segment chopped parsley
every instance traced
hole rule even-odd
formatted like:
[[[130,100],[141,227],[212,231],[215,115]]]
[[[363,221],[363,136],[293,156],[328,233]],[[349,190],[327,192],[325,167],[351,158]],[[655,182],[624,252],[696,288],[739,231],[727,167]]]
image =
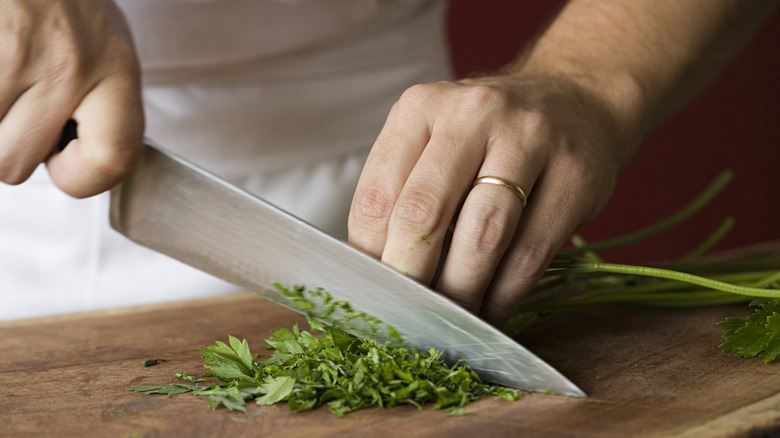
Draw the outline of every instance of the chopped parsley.
[[[207,380],[181,374],[176,375],[184,382],[167,385],[131,386],[132,391],[172,395],[190,392],[199,396],[208,396],[208,404],[213,408],[223,406],[231,410],[246,411],[246,402],[252,400],[259,406],[287,402],[292,411],[299,412],[327,405],[330,411],[338,416],[363,408],[375,406],[387,408],[405,404],[421,407],[426,404],[433,404],[435,408],[459,415],[469,412],[460,408],[486,395],[494,395],[507,400],[517,400],[523,394],[520,390],[486,384],[464,363],[447,366],[438,351],[416,352],[403,346],[379,343],[371,339],[359,337],[337,328],[309,318],[310,331],[300,330],[296,324],[291,330],[284,327],[271,331],[272,336],[265,340],[273,351],[272,357],[256,363],[246,340],[241,341],[230,335],[228,344],[219,342],[203,350],[201,355],[205,362]]]
[[[286,401],[293,411],[299,412],[327,405],[332,413],[339,416],[366,407],[392,407],[405,404],[421,407],[432,403],[436,409],[448,411],[453,415],[463,415],[473,411],[460,409],[465,405],[487,395],[494,395],[507,400],[518,400],[524,392],[520,390],[483,383],[475,372],[462,362],[449,366],[441,359],[441,353],[432,348],[426,352],[418,352],[405,346],[399,332],[391,326],[384,325],[376,318],[355,310],[346,302],[336,301],[323,289],[308,290],[300,285],[290,289],[275,283],[276,288],[294,301],[297,307],[306,313],[310,331],[301,330],[296,324],[291,330],[285,327],[273,330],[266,342],[273,352],[270,358],[257,363],[246,341],[230,336],[228,344],[219,342],[201,351],[207,371],[202,379],[180,373],[175,376],[182,381],[166,385],[145,385],[128,387],[131,391],[170,395],[188,393],[208,397],[208,404],[213,408],[223,406],[231,410],[246,411],[246,402],[252,400],[259,405],[270,405]],[[359,336],[344,330],[359,323],[369,335]],[[314,315],[333,325],[327,325],[313,318]],[[382,343],[377,338],[389,339]]]

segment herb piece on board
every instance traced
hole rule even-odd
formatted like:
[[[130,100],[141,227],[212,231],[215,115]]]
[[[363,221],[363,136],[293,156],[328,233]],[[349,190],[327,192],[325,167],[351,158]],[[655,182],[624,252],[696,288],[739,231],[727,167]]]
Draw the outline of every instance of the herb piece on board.
[[[324,288],[308,289],[302,285],[296,285],[289,288],[277,282],[272,285],[283,295],[290,299],[285,305],[294,307],[311,319],[315,318],[341,328],[351,331],[356,329],[372,339],[387,340],[400,344],[404,342],[402,336],[398,330],[391,325],[383,324],[379,318],[369,315],[362,311],[356,310],[346,301],[335,300]]]
[[[719,347],[725,352],[732,352],[739,356],[747,358],[761,357],[766,364],[772,361],[780,354],[780,299],[770,299],[760,298],[752,301],[749,305],[758,307],[753,314],[745,318],[729,318],[717,324],[727,332],[723,335],[725,340]]]
[[[134,386],[128,390],[158,394],[177,394],[187,392],[208,397],[208,403],[213,408],[224,406],[231,410],[246,411],[246,400],[253,400],[260,405],[268,405],[286,401],[293,411],[299,412],[327,405],[332,413],[339,416],[362,408],[374,406],[387,407],[409,404],[417,406],[432,403],[436,409],[457,413],[466,404],[487,395],[494,395],[507,400],[517,400],[523,394],[520,390],[485,384],[464,362],[449,366],[444,363],[439,352],[433,349],[425,353],[415,352],[403,346],[380,343],[374,340],[353,335],[338,327],[328,326],[316,320],[308,319],[310,331],[300,330],[296,324],[291,330],[283,327],[271,331],[272,336],[265,341],[274,351],[270,358],[258,363],[253,360],[247,342],[230,336],[229,345],[219,341],[201,352],[209,371],[204,375],[216,378],[217,382],[206,385],[179,384]]]

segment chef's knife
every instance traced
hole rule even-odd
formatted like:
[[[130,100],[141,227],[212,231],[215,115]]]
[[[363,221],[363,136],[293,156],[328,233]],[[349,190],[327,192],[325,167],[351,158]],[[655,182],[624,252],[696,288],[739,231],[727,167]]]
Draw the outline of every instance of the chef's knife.
[[[462,359],[484,379],[495,383],[532,391],[546,391],[573,396],[585,396],[584,392],[553,368],[513,340],[444,297],[365,254],[266,202],[226,182],[157,146],[147,145],[140,161],[131,174],[111,192],[110,220],[112,227],[134,241],[243,288],[260,293],[267,298],[297,310],[294,301],[271,285],[276,282],[289,287],[300,284],[325,289],[334,299],[347,301],[352,307],[395,327],[408,345],[422,351],[435,347],[450,364]]]

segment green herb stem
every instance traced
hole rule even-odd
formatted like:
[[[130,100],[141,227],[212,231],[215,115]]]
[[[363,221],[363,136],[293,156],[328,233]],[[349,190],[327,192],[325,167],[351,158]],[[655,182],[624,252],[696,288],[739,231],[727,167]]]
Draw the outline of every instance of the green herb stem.
[[[706,254],[720,242],[731,230],[734,226],[736,221],[733,216],[728,216],[704,241],[691,251],[676,260],[677,263],[685,263],[694,261],[697,258]]]
[[[672,270],[691,272],[695,272],[700,275],[706,272],[710,272],[714,273],[723,272],[753,271],[760,270],[770,270],[777,273],[780,266],[780,257],[775,257],[765,256],[761,258],[730,259],[726,260],[701,261],[693,263],[681,263],[675,262],[664,265],[664,268]]]
[[[660,233],[684,221],[698,212],[705,206],[727,186],[733,178],[733,172],[730,170],[724,170],[704,191],[691,202],[680,210],[667,218],[652,225],[629,234],[577,247],[577,246],[566,248],[559,251],[558,256],[567,257],[586,252],[595,252],[614,248],[631,244]]]
[[[520,307],[517,312],[526,312],[570,308],[594,304],[627,302],[660,305],[674,307],[706,306],[744,302],[751,298],[729,292],[700,289],[700,285],[673,280],[653,278],[637,284],[635,276],[627,276],[622,279],[613,276],[608,278],[621,281],[616,286],[614,281],[591,289],[585,293],[572,297],[555,300],[555,296],[547,297],[531,302]],[[725,283],[737,283],[751,287],[764,288],[769,287],[780,280],[780,271],[758,271],[719,275],[709,278]],[[566,281],[566,274],[552,281],[559,285]],[[591,282],[585,287],[591,287]],[[575,283],[576,279],[568,282]]]
[[[608,263],[573,263],[562,265],[552,265],[548,271],[569,274],[575,274],[601,272],[661,278],[698,285],[710,289],[751,297],[780,298],[780,291],[758,287],[745,286],[732,284],[688,273],[653,267],[637,266]]]
[[[649,279],[642,282],[637,282],[636,276],[629,276],[624,279],[617,285],[608,284],[605,286],[596,287],[591,293],[607,294],[624,292],[628,286],[635,293],[643,293],[650,294],[661,292],[691,290],[696,289],[699,285],[688,283],[682,283],[678,281],[661,279]],[[745,286],[765,288],[767,283],[771,283],[774,276],[778,274],[777,271],[759,271],[755,272],[747,272],[724,274],[707,277],[720,282],[732,284],[737,284]],[[614,279],[618,279],[613,276],[608,278]]]
[[[680,291],[662,292],[650,294],[630,291],[622,293],[583,295],[559,301],[540,301],[526,304],[517,309],[520,313],[567,309],[598,304],[623,303],[660,305],[668,307],[681,307],[718,305],[745,302],[750,299],[743,296],[715,290],[701,290],[697,291]]]

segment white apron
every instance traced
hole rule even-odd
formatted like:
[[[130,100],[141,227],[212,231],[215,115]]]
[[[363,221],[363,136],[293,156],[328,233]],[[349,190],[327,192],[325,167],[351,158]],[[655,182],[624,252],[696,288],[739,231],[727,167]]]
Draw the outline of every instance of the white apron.
[[[345,238],[348,208],[363,162],[391,106],[405,88],[413,84],[451,78],[444,31],[444,4],[436,0],[117,0],[128,19],[135,38],[143,72],[147,137],[338,237]],[[107,193],[83,200],[72,199],[54,188],[43,165],[21,187],[0,186],[0,320],[201,297],[233,292],[236,287],[134,244],[108,227]]]

